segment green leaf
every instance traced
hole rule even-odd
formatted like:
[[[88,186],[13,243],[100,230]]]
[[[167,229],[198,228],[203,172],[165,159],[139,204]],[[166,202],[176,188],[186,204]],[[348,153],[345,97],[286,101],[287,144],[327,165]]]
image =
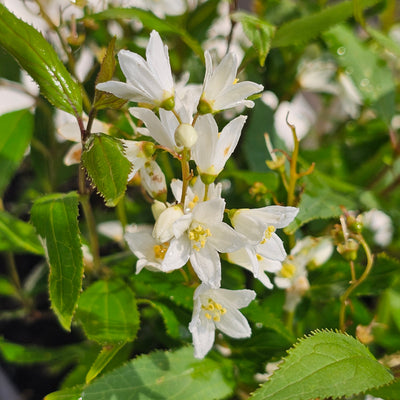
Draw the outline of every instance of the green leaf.
[[[45,396],[44,400],[76,400],[80,398],[83,388],[83,384],[72,388],[68,388],[51,393],[46,396]]]
[[[155,352],[151,354],[139,357],[120,368],[100,378],[85,389],[82,394],[82,400],[111,400],[156,399],[192,400],[204,400],[223,399],[232,393],[232,384],[227,381],[219,363],[210,359],[198,360],[193,357],[193,348],[188,347],[172,352]]]
[[[91,135],[85,146],[81,159],[93,184],[97,189],[100,194],[104,198],[106,206],[114,207],[124,195],[126,190],[128,176],[131,168],[131,164],[125,156],[123,146],[120,140],[101,133],[97,133]]]
[[[66,194],[54,194],[45,196],[37,200],[34,204],[31,211],[31,219],[41,239],[45,249],[50,269],[49,282],[49,289],[51,305],[59,319],[61,324],[66,330],[70,330],[71,320],[81,291],[83,271],[83,260],[78,223],[78,195],[74,192]]]
[[[271,41],[274,35],[275,31],[275,27],[265,21],[250,14],[243,12],[237,12],[231,15],[231,17],[234,21],[241,23],[245,34],[252,43],[258,54],[260,66],[264,66],[265,62],[267,56],[271,46]]]
[[[243,170],[232,170],[225,174],[227,175],[244,181],[250,186],[257,182],[263,183],[269,191],[274,191],[278,188],[279,182],[279,178],[277,174],[272,172],[258,172]]]
[[[377,42],[384,48],[395,55],[395,56],[400,57],[400,47],[398,43],[390,37],[386,35],[380,31],[375,29],[368,25],[365,29],[373,39]]]
[[[15,287],[13,286],[9,280],[5,278],[0,276],[0,296],[12,296],[17,295],[17,291]]]
[[[91,15],[91,18],[98,20],[108,19],[112,20],[119,19],[135,19],[140,21],[147,28],[156,30],[160,33],[170,33],[179,35],[184,43],[193,50],[194,53],[204,62],[204,57],[203,50],[200,44],[192,37],[189,34],[186,30],[172,23],[166,21],[157,17],[151,12],[132,7],[130,8],[112,8],[96,14]]]
[[[393,376],[376,360],[365,346],[352,337],[344,334],[327,331],[320,331],[302,339],[290,350],[282,365],[265,384],[250,397],[255,400],[306,400],[310,399],[349,396],[363,392],[387,384],[393,380]]]
[[[135,296],[132,290],[121,280],[113,280],[111,281],[97,281],[86,289],[80,297],[77,312],[77,318],[81,321],[84,330],[88,338],[103,344],[107,344],[118,343],[122,341],[134,341],[140,324]]]
[[[5,114],[0,116],[0,172],[0,197],[2,197],[6,188],[19,165],[30,142],[33,131],[33,115],[27,110],[20,110]]]
[[[114,357],[121,349],[125,345],[125,341],[121,343],[113,346],[112,345],[104,346],[95,361],[92,365],[86,376],[86,383],[90,382],[97,376],[98,376]]]
[[[31,76],[39,85],[42,93],[53,105],[65,111],[74,115],[80,115],[82,111],[82,105],[81,92],[78,84],[75,82],[58,57],[55,51],[46,39],[36,30],[31,26],[14,16],[5,6],[0,4],[0,45],[15,58],[18,62]]]
[[[400,397],[400,379],[396,379],[395,381],[388,385],[381,388],[368,391],[368,393],[377,398],[381,398],[385,400],[398,400]]]
[[[114,37],[110,42],[107,49],[101,65],[100,70],[97,76],[95,84],[96,85],[100,83],[108,81],[112,79],[114,74],[116,64],[114,52],[115,50],[115,42],[116,38]],[[127,101],[119,98],[110,93],[102,91],[96,89],[93,104],[93,108],[100,110],[106,108],[121,108]]]
[[[0,251],[10,251],[18,253],[23,252],[27,252],[40,255],[44,254],[43,249],[37,237],[36,231],[32,225],[18,219],[6,212],[0,210]]]
[[[276,32],[275,36],[272,42],[272,48],[304,44],[314,38],[331,27],[348,19],[353,15],[353,1],[344,1],[340,3],[324,9],[311,15],[305,16],[282,25]],[[381,0],[363,0],[359,2],[361,7],[366,8],[376,4]]]
[[[354,33],[347,27],[343,26],[336,26],[324,34],[324,38],[329,47],[332,54],[334,54],[339,64],[344,67],[358,89],[365,101],[375,109],[385,121],[389,123],[395,112],[395,83],[391,71],[381,58],[356,37]]]

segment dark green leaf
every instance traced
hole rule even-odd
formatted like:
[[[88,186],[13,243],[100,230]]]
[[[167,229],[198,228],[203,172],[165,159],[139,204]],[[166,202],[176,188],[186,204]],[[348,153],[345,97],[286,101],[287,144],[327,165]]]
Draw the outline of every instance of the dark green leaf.
[[[272,48],[303,44],[327,30],[331,27],[348,19],[353,15],[353,1],[343,1],[343,2],[326,8],[318,12],[289,22],[283,25],[278,29],[272,42]],[[359,5],[366,8],[376,4],[381,0],[362,0]]]
[[[33,131],[33,117],[29,110],[20,110],[5,114],[0,116],[0,197],[2,197],[6,188],[19,165],[30,142]]]
[[[83,260],[78,223],[78,195],[74,192],[66,194],[54,194],[45,196],[37,200],[32,207],[31,216],[32,221],[42,241],[50,268],[49,283],[49,289],[51,305],[65,329],[69,330],[73,314],[81,291],[83,271]]]
[[[243,12],[235,12],[231,17],[234,21],[239,22],[242,24],[244,32],[249,39],[252,43],[258,54],[260,66],[264,66],[266,58],[270,49],[271,45],[271,41],[274,35],[275,31],[275,27],[265,21],[250,14]]]
[[[107,206],[111,207],[115,206],[124,195],[126,190],[128,174],[131,168],[131,164],[124,155],[124,150],[121,141],[110,136],[101,133],[97,133],[91,135],[85,146],[81,159],[93,184],[104,199]]]
[[[79,86],[72,78],[58,57],[55,51],[46,39],[37,31],[33,27],[14,16],[5,6],[0,4],[0,45],[7,51],[16,58],[21,67],[25,69],[39,85],[42,93],[55,106],[65,111],[74,115],[80,115],[82,111],[82,105],[81,92]]]
[[[209,400],[225,398],[232,393],[232,383],[227,382],[219,363],[210,359],[196,360],[193,356],[193,349],[189,347],[172,352],[157,352],[139,357],[120,368],[100,378],[85,389],[82,394],[82,400],[125,400],[144,399]]]
[[[349,396],[359,393],[387,384],[393,380],[393,376],[376,360],[365,346],[352,337],[344,334],[327,331],[322,331],[301,339],[289,352],[282,365],[264,385],[255,392],[251,398],[255,400],[306,400],[310,399]]]
[[[89,339],[105,344],[118,343],[122,341],[132,341],[135,339],[140,323],[135,296],[132,290],[121,280],[113,281],[97,281],[86,289],[80,297],[77,312],[77,318],[81,321],[84,330]]]
[[[4,211],[0,211],[0,251],[24,252],[28,252],[41,255],[43,253],[43,249],[37,237],[34,227],[30,224],[22,221],[16,218]]]
[[[377,398],[380,398],[386,400],[398,400],[400,397],[400,379],[396,379],[395,381],[388,385],[384,386],[381,388],[368,391],[368,393]]]

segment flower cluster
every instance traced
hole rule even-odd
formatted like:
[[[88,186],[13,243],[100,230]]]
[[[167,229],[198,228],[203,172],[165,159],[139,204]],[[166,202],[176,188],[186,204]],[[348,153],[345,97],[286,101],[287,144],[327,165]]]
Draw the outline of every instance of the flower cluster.
[[[146,51],[146,59],[130,51],[122,50],[118,55],[120,66],[126,78],[126,82],[110,81],[98,84],[97,89],[139,104],[129,109],[132,116],[143,122],[144,126],[137,128],[137,132],[154,140],[150,141],[124,140],[126,155],[133,167],[130,178],[139,171],[145,189],[154,200],[152,209],[155,220],[154,227],[146,226],[125,234],[125,238],[132,252],[138,257],[137,274],[144,268],[154,271],[169,272],[183,267],[188,264],[199,284],[194,293],[193,317],[188,328],[192,334],[196,357],[203,358],[214,344],[215,328],[234,338],[250,337],[251,331],[245,318],[238,310],[248,305],[256,297],[253,290],[229,290],[221,288],[221,265],[220,254],[225,253],[230,261],[248,269],[268,287],[273,287],[264,271],[278,273],[286,256],[282,241],[274,231],[291,223],[299,209],[292,207],[273,206],[250,210],[245,209],[227,211],[231,224],[224,222],[225,202],[221,195],[221,184],[214,183],[237,145],[247,117],[241,115],[233,119],[220,131],[214,116],[218,112],[240,106],[253,107],[254,103],[247,97],[263,91],[262,85],[247,81],[237,82],[238,61],[233,53],[228,53],[217,66],[213,65],[211,55],[205,51],[206,70],[203,85],[175,84],[171,70],[168,51],[157,32],[152,31]],[[173,179],[170,185],[175,201],[167,203],[167,183],[162,171],[155,161],[158,149],[166,151],[179,160],[182,167],[182,179]],[[197,176],[190,169],[189,161],[194,162],[197,168]]]

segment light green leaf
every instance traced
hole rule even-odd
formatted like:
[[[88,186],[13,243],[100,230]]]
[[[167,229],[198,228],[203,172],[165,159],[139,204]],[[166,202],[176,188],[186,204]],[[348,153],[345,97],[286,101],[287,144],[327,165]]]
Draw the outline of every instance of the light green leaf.
[[[91,135],[85,146],[81,159],[93,184],[104,199],[106,206],[114,207],[124,195],[126,190],[128,176],[131,168],[131,164],[125,156],[123,146],[120,140],[101,133],[97,133]]]
[[[336,26],[324,34],[325,41],[341,66],[344,67],[358,89],[365,101],[375,109],[386,122],[390,122],[395,110],[395,83],[391,71],[381,58],[357,38],[355,34],[348,27],[342,26]]]
[[[135,19],[140,21],[147,28],[156,30],[160,33],[165,32],[179,35],[184,43],[189,47],[204,61],[204,54],[201,45],[192,37],[189,34],[186,30],[174,24],[157,17],[151,12],[132,7],[130,8],[114,8],[106,10],[97,14],[91,15],[91,18],[98,20],[108,19],[112,20],[121,19]]]
[[[353,1],[344,1],[340,3],[326,8],[311,15],[308,15],[289,22],[283,25],[278,29],[272,42],[272,48],[303,44],[317,36],[331,27],[348,19],[353,15]],[[360,7],[366,8],[376,4],[381,0],[360,0]]]
[[[74,192],[66,194],[54,194],[45,196],[37,200],[34,204],[31,211],[31,219],[41,239],[45,249],[50,269],[49,282],[49,289],[51,305],[58,317],[62,326],[66,329],[70,330],[71,321],[79,297],[82,284],[83,268],[83,260],[78,223],[78,195]]]
[[[139,357],[122,367],[100,378],[85,389],[82,394],[82,400],[127,400],[142,399],[206,400],[221,399],[225,398],[232,393],[232,383],[226,380],[220,363],[210,359],[198,360],[193,357],[193,348],[188,347],[172,352],[155,352],[151,354]]]
[[[20,110],[5,114],[0,116],[0,197],[2,197],[6,188],[19,165],[29,144],[33,131],[33,115],[27,110]]]
[[[5,6],[0,4],[0,45],[15,58],[18,62],[31,76],[39,85],[42,93],[53,105],[65,111],[74,115],[80,115],[82,111],[82,107],[81,92],[78,84],[75,82],[58,57],[55,51],[46,39],[36,30],[31,26],[14,16]]]
[[[72,388],[68,388],[51,393],[46,396],[45,396],[44,400],[77,400],[79,399],[83,389],[83,385],[79,385]]]
[[[113,346],[113,345],[104,346],[95,361],[92,365],[86,376],[86,383],[90,382],[97,376],[98,376],[114,357],[121,349],[125,345],[125,341],[121,343]]]
[[[30,224],[22,221],[4,211],[0,211],[0,251],[24,252],[28,252],[41,255],[44,254],[43,249],[37,237],[34,227]]]
[[[254,393],[251,399],[258,400],[306,400],[310,399],[349,396],[379,387],[392,381],[394,377],[373,356],[365,346],[351,336],[330,331],[320,331],[302,339],[292,348],[281,366],[266,383]]]
[[[245,34],[252,43],[258,54],[260,66],[264,66],[266,58],[270,49],[271,45],[271,41],[274,35],[275,31],[275,27],[267,22],[250,14],[243,12],[237,12],[231,15],[231,17],[234,21],[241,23]]]
[[[140,323],[135,296],[132,290],[121,280],[104,281],[102,280],[94,283],[85,290],[80,297],[76,317],[81,321],[84,330],[89,339],[105,344],[118,343],[122,341],[132,341],[135,339]]]
[[[390,37],[380,31],[375,29],[370,26],[366,26],[366,31],[370,34],[373,39],[390,52],[394,54],[395,56],[400,57],[400,48],[399,44]]]
[[[9,280],[5,278],[0,276],[0,296],[13,296],[17,294],[17,291],[15,287],[13,286]]]

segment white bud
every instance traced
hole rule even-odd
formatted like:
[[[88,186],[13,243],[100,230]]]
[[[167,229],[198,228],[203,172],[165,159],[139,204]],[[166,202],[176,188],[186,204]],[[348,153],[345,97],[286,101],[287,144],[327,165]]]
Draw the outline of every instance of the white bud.
[[[198,136],[197,132],[196,131],[193,126],[189,124],[183,123],[178,126],[175,132],[175,141],[177,145],[177,146],[181,147],[182,146],[185,148],[190,149],[197,142]]]
[[[155,224],[153,231],[153,237],[161,243],[167,242],[174,236],[173,231],[173,223],[177,220],[184,215],[182,208],[178,205],[170,207],[163,211],[159,216]]]
[[[151,207],[151,209],[154,219],[157,220],[161,213],[166,210],[167,206],[163,202],[156,200],[155,200]]]

